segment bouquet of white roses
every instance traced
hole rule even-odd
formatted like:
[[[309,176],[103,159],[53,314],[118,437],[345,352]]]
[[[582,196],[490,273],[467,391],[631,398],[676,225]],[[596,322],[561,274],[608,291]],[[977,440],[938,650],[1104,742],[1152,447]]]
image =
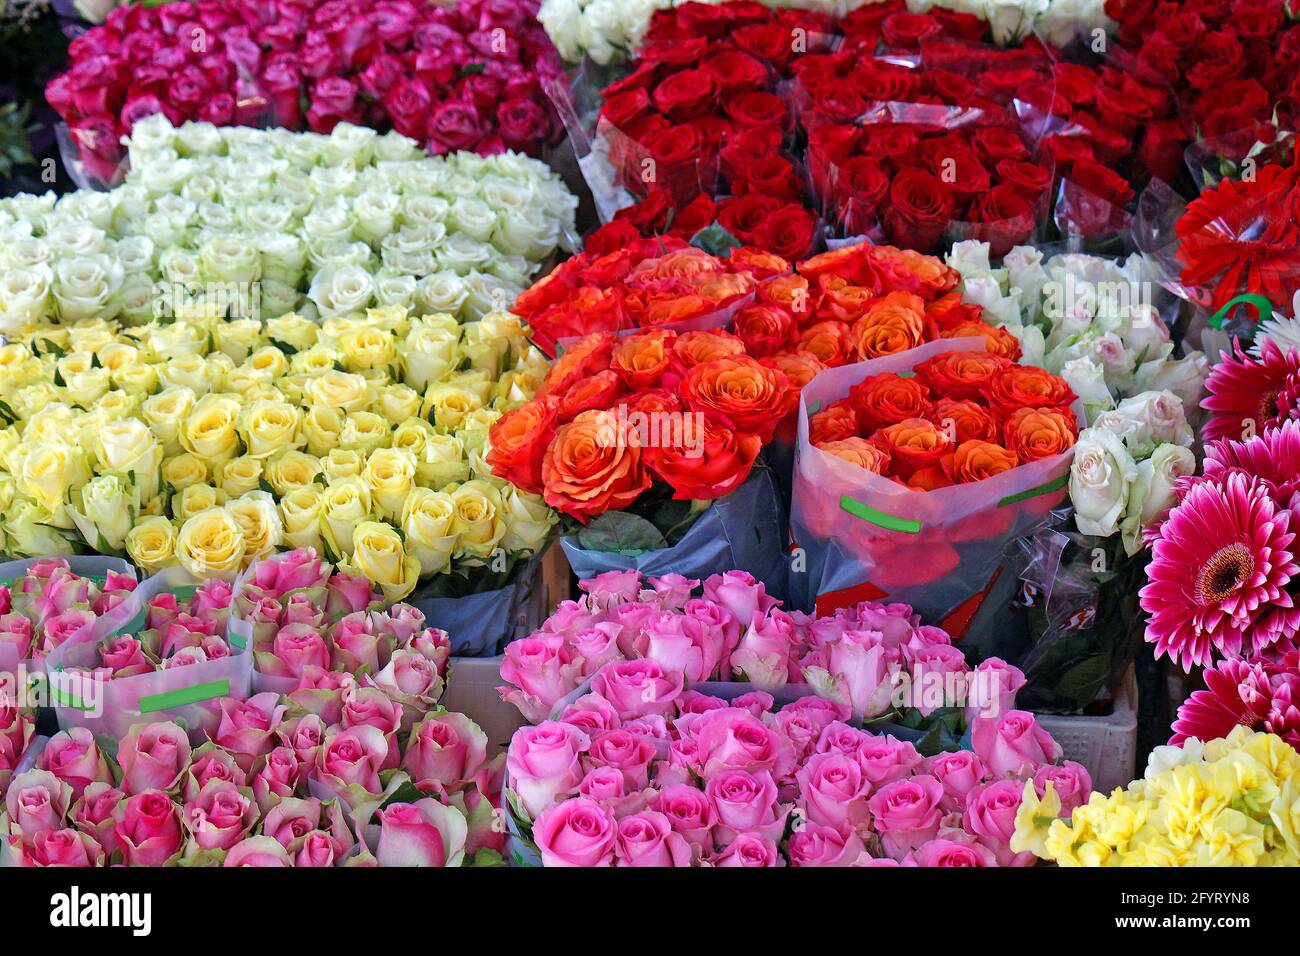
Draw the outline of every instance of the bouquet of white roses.
[[[411,318],[402,306],[328,317],[320,326],[295,313],[271,320],[230,319],[186,309],[180,318],[120,329],[101,320],[34,327],[0,350],[0,415],[8,424],[0,432],[0,550],[15,555],[49,555],[83,549],[128,556],[147,573],[178,564],[195,577],[231,579],[255,559],[278,549],[312,547],[348,572],[366,576],[391,602],[408,596],[421,578],[436,579],[438,594],[452,596],[502,586],[519,560],[537,554],[557,519],[541,499],[493,476],[483,457],[490,427],[505,412],[531,398],[547,367],[515,316],[496,312],[462,325],[447,313]]]
[[[1159,294],[1158,273],[1148,260],[1137,254],[1122,262],[1083,254],[1061,254],[1047,258],[1041,251],[1023,245],[1008,251],[999,270],[990,267],[988,243],[971,241],[956,243],[946,261],[961,274],[964,301],[982,307],[984,321],[1012,332],[1022,344],[1022,363],[1037,365],[1064,378],[1085,403],[1089,425],[1127,399],[1149,391],[1174,392],[1189,415],[1196,407],[1207,370],[1206,356],[1194,350],[1176,358],[1176,346],[1156,304]]]
[[[124,184],[108,192],[78,191],[62,197],[24,195],[0,201],[0,333],[11,334],[40,321],[120,320],[132,325],[171,315],[195,299],[217,303],[220,311],[238,317],[278,316],[295,311],[311,319],[389,306],[472,319],[507,308],[572,231],[576,200],[545,164],[513,153],[482,157],[468,152],[429,158],[414,140],[341,123],[330,135],[188,123],[176,128],[161,114],[137,122],[128,141],[131,169]]]

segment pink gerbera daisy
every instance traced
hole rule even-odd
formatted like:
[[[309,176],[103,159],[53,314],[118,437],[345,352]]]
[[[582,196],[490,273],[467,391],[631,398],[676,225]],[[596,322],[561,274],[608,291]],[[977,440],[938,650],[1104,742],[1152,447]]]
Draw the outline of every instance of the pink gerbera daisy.
[[[1264,723],[1269,713],[1272,694],[1269,679],[1261,665],[1239,659],[1222,661],[1204,673],[1206,688],[1193,692],[1179,708],[1177,718],[1172,727],[1174,733],[1168,743],[1178,747],[1190,736],[1205,741],[1226,737],[1239,724],[1256,729]]]
[[[1290,508],[1293,498],[1300,489],[1300,421],[1289,421],[1248,441],[1223,440],[1207,444],[1204,465],[1204,480],[1221,484],[1231,472],[1240,471],[1263,481],[1274,500],[1282,507]]]
[[[1240,656],[1243,638],[1248,636],[1257,649],[1275,641],[1284,625],[1275,618],[1278,609],[1294,610],[1292,598],[1285,588],[1299,569],[1289,548],[1295,535],[1289,530],[1290,511],[1278,508],[1262,484],[1253,483],[1246,474],[1232,473],[1223,483],[1203,482],[1193,486],[1160,527],[1148,572],[1150,581],[1140,592],[1141,605],[1150,615],[1145,638],[1156,645],[1156,656],[1167,654],[1189,671],[1192,664],[1210,665],[1214,649],[1226,657]],[[1255,633],[1263,617],[1263,631]]]
[[[1203,429],[1205,441],[1223,438],[1246,438],[1263,433],[1265,429],[1300,417],[1300,351],[1292,348],[1285,353],[1269,338],[1260,342],[1260,356],[1256,359],[1242,350],[1239,343],[1234,343],[1234,354],[1213,367],[1204,384],[1209,395],[1200,404],[1211,414]]]

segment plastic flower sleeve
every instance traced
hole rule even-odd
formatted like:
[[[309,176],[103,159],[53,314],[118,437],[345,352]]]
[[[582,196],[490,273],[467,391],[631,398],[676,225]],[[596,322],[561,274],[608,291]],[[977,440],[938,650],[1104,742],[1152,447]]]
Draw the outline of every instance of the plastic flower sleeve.
[[[543,587],[540,577],[540,555],[517,566],[511,581],[502,588],[455,598],[441,597],[421,597],[419,591],[409,597],[406,602],[423,612],[429,624],[447,631],[450,636],[453,656],[468,657],[493,657],[506,643],[528,633],[540,624],[539,589]]]
[[[142,582],[123,605],[103,621],[91,638],[66,643],[51,655],[49,666],[56,715],[60,728],[85,727],[97,735],[120,741],[132,725],[144,721],[173,721],[186,729],[192,741],[199,744],[215,729],[220,717],[218,702],[221,697],[248,698],[251,688],[252,656],[244,640],[228,634],[229,656],[127,677],[106,679],[92,673],[99,667],[99,642],[104,638],[121,634],[134,637],[146,627],[149,601],[167,592],[182,598],[190,598],[198,587],[183,569],[169,568]]]
[[[978,482],[921,492],[872,473],[810,445],[809,412],[845,397],[853,386],[872,375],[888,372],[905,373],[930,357],[954,350],[985,351],[985,339],[939,340],[897,355],[825,371],[804,388],[799,409],[799,442],[791,520],[794,568],[807,568],[790,576],[794,605],[823,614],[860,600],[879,599],[906,603],[960,639],[999,567],[1006,544],[1040,525],[1065,496],[1072,451],[1026,464]]]

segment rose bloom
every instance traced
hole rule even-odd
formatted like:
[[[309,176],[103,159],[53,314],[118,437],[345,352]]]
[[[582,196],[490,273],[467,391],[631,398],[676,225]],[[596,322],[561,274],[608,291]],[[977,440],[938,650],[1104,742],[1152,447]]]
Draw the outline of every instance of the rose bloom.
[[[679,500],[713,500],[731,493],[746,480],[762,448],[762,441],[758,435],[734,432],[727,428],[704,423],[702,436],[694,434],[700,429],[697,418],[683,415],[682,420],[683,442],[677,446],[657,444],[646,450],[646,459],[651,471],[673,488],[673,498]]]
[[[869,433],[906,420],[926,417],[931,407],[929,389],[914,377],[904,377],[891,372],[871,376],[850,389],[848,400],[857,413],[858,421],[862,430]]]
[[[669,366],[676,334],[666,330],[651,330],[620,339],[611,355],[611,368],[622,380],[628,389],[641,389],[657,384],[663,373]]]
[[[980,481],[1017,467],[1019,462],[1015,453],[993,443],[973,440],[963,443],[957,448],[952,461],[951,470],[953,481],[958,484]]]
[[[939,334],[938,338],[951,338],[980,337],[984,338],[987,353],[1012,361],[1018,360],[1022,353],[1020,342],[1013,334],[1004,328],[990,326],[977,318],[945,327]]]
[[[504,479],[527,491],[537,494],[543,491],[542,463],[555,431],[559,403],[553,398],[535,398],[506,413],[492,425],[489,435],[489,447],[485,458],[496,476]]]
[[[718,359],[745,355],[746,349],[743,341],[730,333],[721,331],[702,330],[686,332],[678,335],[672,345],[672,360],[674,371],[679,375],[683,376],[696,366]]]
[[[817,444],[814,446],[827,453],[878,475],[886,475],[890,465],[889,453],[866,439],[854,436],[849,438]]]
[[[984,394],[995,415],[1006,420],[1020,408],[1069,407],[1077,397],[1065,380],[1037,367],[1008,364],[990,377],[984,387]]]
[[[926,420],[917,418],[907,420],[877,431],[869,439],[889,454],[895,475],[906,480],[919,470],[937,465],[944,456],[952,450],[952,443],[948,435]]]
[[[826,366],[813,354],[800,350],[782,352],[760,359],[760,363],[768,367],[773,368],[785,374],[792,388],[797,391],[809,384]]]
[[[580,414],[571,422],[558,429],[545,454],[542,467],[545,500],[549,505],[584,522],[593,516],[628,506],[653,483],[644,468],[637,435],[612,412],[591,410]]]
[[[933,393],[951,399],[982,399],[985,387],[996,374],[1009,366],[1006,360],[985,352],[967,352],[953,351],[938,355],[917,364],[914,370],[918,379],[930,387]]]
[[[816,446],[825,442],[841,440],[859,435],[859,425],[857,412],[845,399],[831,405],[811,416],[809,420],[809,441]]]
[[[616,339],[611,333],[597,333],[586,337],[571,345],[554,361],[537,392],[538,398],[550,395],[562,395],[575,383],[598,371],[608,368]],[[516,300],[515,313],[527,317],[527,312],[520,310],[520,301]],[[543,280],[528,291],[533,293],[547,280]]]
[[[798,346],[800,350],[811,354],[827,367],[838,367],[856,359],[856,346],[847,324],[833,320],[825,320],[810,325],[801,332]]]
[[[1056,456],[1064,453],[1074,446],[1078,435],[1077,419],[1072,411],[1052,408],[1033,409],[1021,408],[1012,414],[1004,426],[1004,438],[1007,448],[1015,453],[1021,462],[1028,462]]]
[[[904,351],[920,344],[923,337],[925,303],[920,297],[910,292],[895,291],[874,302],[853,326],[852,335],[857,345],[859,358],[865,360]]]
[[[972,440],[995,441],[998,434],[997,424],[987,410],[977,402],[968,399],[956,400],[944,398],[935,403],[928,418],[942,429],[949,432],[958,444]]]
[[[793,408],[798,396],[783,373],[775,369],[767,368],[754,359],[745,357],[719,359],[693,367],[682,382],[681,395],[686,407],[734,430],[758,435],[764,443],[770,441],[778,424]]]

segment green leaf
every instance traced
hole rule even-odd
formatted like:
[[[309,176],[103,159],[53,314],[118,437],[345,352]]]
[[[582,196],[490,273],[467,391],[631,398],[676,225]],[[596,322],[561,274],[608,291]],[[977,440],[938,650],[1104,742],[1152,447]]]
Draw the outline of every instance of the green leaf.
[[[608,512],[594,519],[577,534],[577,542],[583,549],[606,552],[638,553],[667,547],[667,541],[657,527],[649,520],[627,512]]]
[[[471,75],[478,75],[484,73],[487,65],[483,62],[473,62],[464,65],[458,71],[456,75],[456,81]]]
[[[298,350],[290,344],[272,338],[270,341],[272,345],[287,356],[291,356],[297,353]]]
[[[720,258],[726,258],[734,248],[739,248],[742,244],[739,240],[717,222],[696,233],[690,240],[690,244]]]
[[[264,478],[259,478],[258,484],[259,489],[268,493],[275,497],[276,493],[274,487]]]
[[[413,803],[428,796],[424,793],[412,782],[408,780],[400,785],[381,805],[381,809],[396,803]]]
[[[486,847],[480,847],[464,865],[470,867],[509,867],[508,863],[499,852]]]

